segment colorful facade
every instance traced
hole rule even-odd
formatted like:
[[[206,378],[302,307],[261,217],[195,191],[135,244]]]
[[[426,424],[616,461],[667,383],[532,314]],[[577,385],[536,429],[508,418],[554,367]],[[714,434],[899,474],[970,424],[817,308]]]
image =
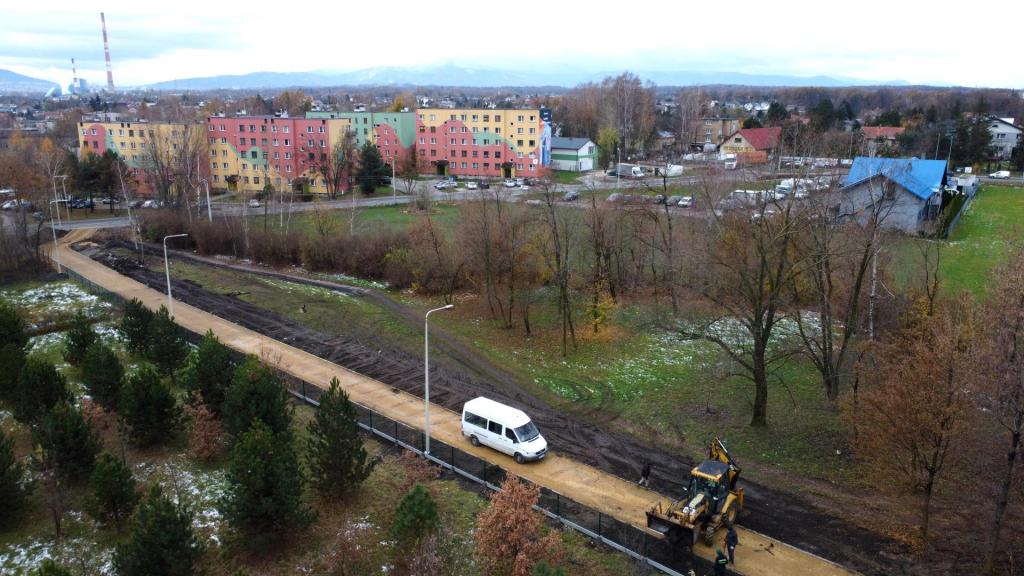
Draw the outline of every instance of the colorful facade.
[[[202,124],[150,122],[143,121],[129,122],[99,122],[83,121],[78,124],[80,157],[84,158],[88,154],[102,154],[107,150],[115,151],[132,171],[136,189],[144,194],[152,190],[146,174],[147,169],[154,164],[154,153],[159,154],[164,162],[168,162],[178,149],[186,144],[187,140],[192,139],[192,145],[197,146],[202,144]]]
[[[297,118],[270,116],[248,116],[230,117],[214,116],[207,119],[207,131],[211,174],[210,185],[216,189],[255,193],[263,191],[268,183],[277,191],[286,190],[296,178],[305,178],[309,186],[309,191],[315,193],[328,193],[328,183],[315,169],[323,155],[330,154],[347,131],[352,130],[350,118]]]
[[[421,170],[440,175],[503,177],[540,175],[550,154],[550,132],[538,109],[418,109],[417,116],[416,151],[420,158]]]
[[[340,119],[348,121],[357,147],[362,147],[368,140],[377,145],[386,164],[399,163],[402,158],[414,144],[417,127],[415,112],[308,112],[305,118],[318,119]]]

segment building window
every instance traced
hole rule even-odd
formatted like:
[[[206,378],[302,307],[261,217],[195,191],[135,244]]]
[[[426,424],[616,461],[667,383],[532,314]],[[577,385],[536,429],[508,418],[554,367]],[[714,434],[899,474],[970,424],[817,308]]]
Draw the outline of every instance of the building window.
[[[521,122],[524,121],[524,117],[523,115],[519,115],[518,117],[517,115],[517,121]]]
[[[222,167],[224,170],[228,170],[228,163],[224,163],[223,162]]]
[[[461,167],[462,169],[466,169],[467,167],[467,163],[465,162],[461,162]]]
[[[285,159],[287,160],[291,159],[291,153],[289,152],[285,152]]]
[[[286,147],[290,146],[290,140],[288,139],[284,139],[284,146]]]
[[[255,176],[253,178],[253,183],[255,184],[259,184],[260,182],[260,181],[259,177]]]
[[[214,175],[213,178],[214,182],[219,182],[219,175]]]
[[[289,133],[290,127],[288,126],[283,126],[283,131],[285,134]]]

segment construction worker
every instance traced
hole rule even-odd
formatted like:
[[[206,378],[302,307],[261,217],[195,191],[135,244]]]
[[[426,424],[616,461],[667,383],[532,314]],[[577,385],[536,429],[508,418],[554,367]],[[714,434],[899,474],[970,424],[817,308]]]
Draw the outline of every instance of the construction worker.
[[[649,488],[649,479],[651,471],[651,465],[649,461],[645,461],[641,471],[641,477],[637,485],[647,488]]]
[[[728,559],[722,551],[721,549],[717,549],[716,554],[714,570],[714,576],[725,576],[728,563]]]
[[[725,540],[728,553],[729,564],[735,564],[734,554],[735,556],[735,549],[738,544],[738,535],[733,525],[729,523]]]

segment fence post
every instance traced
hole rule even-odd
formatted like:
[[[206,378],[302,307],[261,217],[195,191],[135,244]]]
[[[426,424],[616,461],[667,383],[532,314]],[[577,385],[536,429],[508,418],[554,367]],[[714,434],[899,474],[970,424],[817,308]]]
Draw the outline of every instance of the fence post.
[[[305,382],[304,380],[300,380],[301,385],[302,397],[303,401],[308,403],[308,400],[306,394],[305,386]]]
[[[372,433],[374,431],[373,418],[373,412],[372,410],[368,410],[369,420],[369,427]]]
[[[602,533],[602,515],[599,511],[598,514],[598,520],[597,533],[599,538],[603,537],[602,536],[601,531]]]
[[[455,451],[454,446],[450,446],[450,463],[452,467],[453,472],[456,468],[455,463]]]
[[[394,433],[394,442],[397,447],[398,444],[398,424],[397,420],[395,420]]]
[[[560,517],[561,519],[560,508],[560,494],[557,492],[555,492],[556,496],[556,515]]]

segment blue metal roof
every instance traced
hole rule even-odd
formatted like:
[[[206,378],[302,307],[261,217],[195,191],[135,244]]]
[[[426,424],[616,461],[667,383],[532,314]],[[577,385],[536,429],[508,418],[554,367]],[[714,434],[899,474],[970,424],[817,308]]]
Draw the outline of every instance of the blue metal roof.
[[[941,192],[946,176],[946,162],[939,160],[924,160],[913,158],[878,158],[856,157],[844,183],[844,187],[853,186],[877,176],[883,176],[904,188],[922,200],[926,200],[936,193]]]

